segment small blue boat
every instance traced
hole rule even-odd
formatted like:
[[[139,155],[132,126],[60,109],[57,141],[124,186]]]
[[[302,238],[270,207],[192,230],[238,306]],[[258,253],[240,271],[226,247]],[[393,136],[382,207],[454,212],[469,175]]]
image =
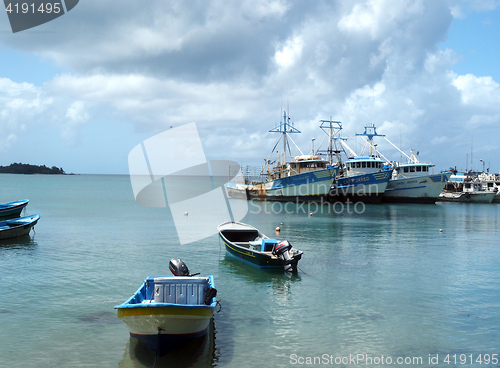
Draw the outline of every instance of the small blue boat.
[[[19,217],[22,211],[27,205],[29,201],[30,200],[19,200],[17,201],[9,202],[1,204],[0,205],[0,218],[5,218],[3,219]]]
[[[120,305],[114,307],[117,311],[117,316],[127,324],[131,337],[137,339],[146,347],[150,349],[160,356],[179,348],[191,339],[204,336],[209,331],[209,324],[212,318],[216,304],[215,295],[214,281],[212,276],[204,277],[195,277],[191,275],[183,262],[177,259],[172,259],[169,267],[175,276],[165,277],[148,277],[137,291],[126,301]]]
[[[0,222],[0,239],[5,239],[23,236],[28,235],[31,230],[37,223],[40,218],[41,217],[37,214],[34,215],[1,221]]]

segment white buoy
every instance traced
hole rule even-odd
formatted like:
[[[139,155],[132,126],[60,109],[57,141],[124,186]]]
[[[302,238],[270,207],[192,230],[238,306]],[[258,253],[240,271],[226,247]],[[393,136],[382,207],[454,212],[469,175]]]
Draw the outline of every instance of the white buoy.
[[[443,230],[441,229],[439,229],[439,232],[443,232]]]
[[[312,211],[309,215],[309,216],[313,216],[313,215]]]
[[[187,216],[188,216],[188,212],[185,212],[184,215]]]
[[[280,227],[276,227],[276,230],[275,228],[276,232],[280,232],[281,231]]]

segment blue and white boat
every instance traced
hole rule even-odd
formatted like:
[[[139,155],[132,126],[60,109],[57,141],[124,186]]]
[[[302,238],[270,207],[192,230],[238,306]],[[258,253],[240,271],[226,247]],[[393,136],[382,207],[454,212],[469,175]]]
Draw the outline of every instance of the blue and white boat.
[[[21,200],[0,204],[0,218],[5,219],[19,217],[22,211],[27,205],[29,201],[29,200],[25,199],[27,200]]]
[[[336,184],[335,182],[330,193],[334,200],[370,203],[380,203],[384,194],[393,170],[392,165],[386,165],[382,159],[372,156],[358,156],[349,158],[344,165],[344,170],[342,176],[337,177]]]
[[[283,140],[283,151],[279,153],[276,161],[270,162],[272,151],[259,176],[260,181],[240,185],[235,188],[228,189],[228,193],[231,197],[273,201],[293,202],[298,201],[322,201],[329,192],[338,168],[331,165],[319,156],[313,154],[305,155],[298,149],[301,155],[287,158],[287,152],[291,152],[289,140],[293,142],[289,136],[290,133],[300,133],[300,131],[292,126],[288,120],[285,111],[282,124],[269,131],[281,133],[280,140]],[[276,167],[270,166],[277,161]]]
[[[436,174],[432,172],[434,165],[428,162],[420,163],[413,150],[411,150],[411,156],[407,156],[409,162],[402,164],[396,164],[392,177],[389,181],[385,192],[381,201],[388,203],[435,203],[449,179],[452,173],[449,171]]]
[[[134,294],[122,304],[114,307],[117,311],[118,317],[126,323],[129,329],[131,337],[136,338],[146,347],[150,349],[160,356],[178,348],[191,339],[204,336],[207,332],[216,306],[214,282],[213,276],[203,277],[192,276],[183,262],[174,258],[170,263],[170,269],[176,276],[166,277],[156,276],[149,276]]]
[[[367,141],[368,153],[365,155],[358,155],[345,143],[345,139],[339,136],[343,125],[339,122],[322,120],[321,128],[326,132],[330,139],[329,156],[333,161],[335,155],[337,164],[343,168],[338,172],[329,194],[329,200],[332,202],[339,201],[344,202],[348,201],[352,202],[379,203],[381,200],[393,171],[393,167],[380,158],[373,143],[373,137],[378,135],[374,126],[365,127],[365,132],[356,136],[365,136],[369,139]],[[341,151],[349,152],[348,158],[342,165]],[[337,143],[340,143],[340,147],[336,147]],[[362,153],[365,151],[366,147],[364,147]]]
[[[28,235],[33,227],[35,226],[40,218],[41,217],[37,214],[28,216],[11,219],[2,221],[0,221],[0,239],[6,239],[18,237]]]

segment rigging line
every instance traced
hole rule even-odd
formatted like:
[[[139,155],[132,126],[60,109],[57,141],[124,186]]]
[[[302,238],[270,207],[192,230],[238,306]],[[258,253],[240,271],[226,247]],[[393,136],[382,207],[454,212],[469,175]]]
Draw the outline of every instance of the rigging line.
[[[384,137],[387,142],[388,142],[394,147],[402,154],[410,160],[412,159],[404,152],[398,147],[385,137]]]
[[[266,164],[262,167],[261,171],[258,176],[257,178],[257,182],[263,173],[265,169],[268,165],[268,163],[271,157],[274,152],[274,151],[279,143],[282,137],[281,135],[274,147],[267,159],[266,162]]]
[[[319,151],[327,135],[326,133],[323,137],[322,141],[321,142],[318,147],[316,152],[320,152]]]
[[[293,140],[288,134],[288,137],[299,151],[301,154],[301,155],[305,155],[303,153]]]
[[[375,151],[384,159],[388,162],[389,162],[391,161],[387,159],[378,149],[374,147]],[[368,144],[370,144],[366,138],[362,137],[361,138]]]

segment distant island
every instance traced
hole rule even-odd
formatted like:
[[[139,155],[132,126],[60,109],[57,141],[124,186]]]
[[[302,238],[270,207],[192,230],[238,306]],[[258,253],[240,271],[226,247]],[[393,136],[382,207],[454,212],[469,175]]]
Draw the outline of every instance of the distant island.
[[[54,166],[50,168],[43,165],[40,166],[27,164],[18,163],[14,163],[8,166],[0,166],[0,173],[21,174],[48,174],[53,175],[57,174],[62,175],[66,174],[62,168],[58,168]]]

